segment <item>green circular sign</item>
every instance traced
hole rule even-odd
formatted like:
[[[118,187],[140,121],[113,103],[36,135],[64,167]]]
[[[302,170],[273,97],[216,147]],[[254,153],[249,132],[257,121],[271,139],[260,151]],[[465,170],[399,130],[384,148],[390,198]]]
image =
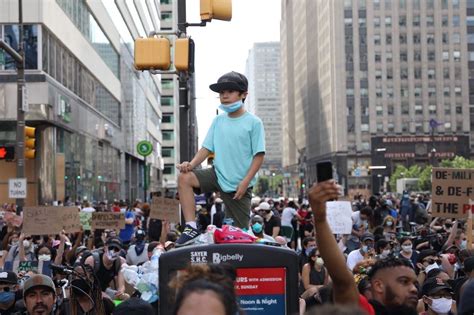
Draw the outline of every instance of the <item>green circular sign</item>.
[[[149,155],[153,152],[153,146],[149,141],[143,140],[144,141],[140,141],[137,145],[137,150],[139,154],[145,157]]]

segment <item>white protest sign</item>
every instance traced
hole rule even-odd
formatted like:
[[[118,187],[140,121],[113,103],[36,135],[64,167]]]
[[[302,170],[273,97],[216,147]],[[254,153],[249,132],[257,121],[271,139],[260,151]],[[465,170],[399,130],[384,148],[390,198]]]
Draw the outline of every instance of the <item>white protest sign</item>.
[[[26,178],[13,178],[9,179],[9,198],[16,199],[23,199],[27,197],[27,182]]]
[[[347,201],[334,201],[326,203],[327,211],[327,220],[333,234],[350,234],[352,230],[352,220],[351,216],[352,214],[352,210],[351,203]]]

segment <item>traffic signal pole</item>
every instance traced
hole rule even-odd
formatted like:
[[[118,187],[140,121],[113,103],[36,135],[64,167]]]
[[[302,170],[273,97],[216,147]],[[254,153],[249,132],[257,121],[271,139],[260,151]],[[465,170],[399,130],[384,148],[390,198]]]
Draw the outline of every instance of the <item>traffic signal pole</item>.
[[[179,112],[180,134],[180,161],[190,161],[191,157],[190,146],[189,132],[190,124],[190,108],[188,94],[189,91],[187,74],[181,73],[179,76]],[[186,21],[186,0],[178,0],[178,32],[186,34],[186,30],[187,26]]]

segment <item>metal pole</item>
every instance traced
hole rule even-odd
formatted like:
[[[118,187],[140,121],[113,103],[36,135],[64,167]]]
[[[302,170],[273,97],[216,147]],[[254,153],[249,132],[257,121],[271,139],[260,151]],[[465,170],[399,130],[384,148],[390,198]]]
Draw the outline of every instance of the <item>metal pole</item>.
[[[186,75],[180,75],[179,80],[179,109],[180,143],[180,161],[188,161],[191,159],[189,145],[190,147],[189,134],[190,122],[189,115],[190,113],[188,101],[188,83]],[[179,32],[186,34],[186,0],[178,0],[178,28]]]
[[[148,157],[144,156],[144,175],[144,202],[147,202],[147,189],[149,184],[147,164],[147,158]]]
[[[19,0],[19,53],[22,58],[21,63],[17,61],[17,122],[16,145],[17,173],[17,178],[25,178],[25,168],[24,145],[25,123],[25,115],[23,105],[23,96],[25,85],[25,75],[24,71],[25,65],[23,42],[23,29],[22,6],[22,0]],[[16,201],[17,208],[16,210],[17,214],[20,214],[24,205],[24,199],[17,198]]]

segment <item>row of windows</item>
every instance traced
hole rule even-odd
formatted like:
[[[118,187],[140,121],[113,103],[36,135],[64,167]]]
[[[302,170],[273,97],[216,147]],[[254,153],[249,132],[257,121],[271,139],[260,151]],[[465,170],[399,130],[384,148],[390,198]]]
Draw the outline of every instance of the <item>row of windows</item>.
[[[38,25],[23,25],[23,42],[25,58],[25,69],[38,69],[38,49],[37,45],[38,39]],[[0,39],[2,39],[15,50],[18,51],[19,49],[19,30],[18,25],[0,25]],[[16,69],[16,63],[10,55],[6,54],[2,54],[4,57],[4,64],[3,68],[7,70],[12,70]],[[0,62],[0,70],[2,69],[2,65]]]
[[[119,126],[121,123],[121,110],[119,101],[116,100],[93,75],[89,70],[77,60],[69,50],[65,47],[43,26],[42,32],[43,42],[42,48],[43,70],[90,105],[94,107]]]
[[[413,75],[414,79],[420,80],[423,78],[422,73],[422,67],[415,67],[413,70]],[[427,79],[432,80],[436,79],[436,68],[427,68],[426,75]],[[400,79],[405,80],[409,78],[409,72],[408,68],[401,67],[400,70]],[[376,80],[383,80],[384,78],[383,71],[380,69],[376,69],[374,73]],[[454,73],[454,80],[461,80],[462,73],[460,67],[456,67]],[[443,79],[451,79],[450,68],[444,66],[443,71]],[[392,68],[388,68],[385,73],[385,77],[388,81],[393,79],[393,72]]]
[[[78,29],[90,43],[101,57],[116,77],[120,77],[120,59],[119,55],[99,25],[94,17],[89,11],[88,7],[84,0],[77,0],[73,1],[67,0],[55,0],[58,4],[71,20]]]
[[[377,16],[373,18],[374,28],[380,28],[383,20],[386,28],[391,28],[395,21],[393,21],[392,16],[387,16],[383,19]],[[425,18],[426,27],[434,27],[436,23],[435,22],[435,15],[426,15]],[[400,28],[406,27],[409,23],[405,15],[398,16],[398,24]],[[411,22],[413,27],[421,27],[421,15],[414,15]],[[460,15],[453,15],[451,21],[451,25],[454,27],[460,27]],[[441,26],[445,27],[449,27],[449,15],[441,15]],[[358,20],[359,28],[366,28],[366,18],[360,18],[360,16]],[[345,17],[344,22],[346,27],[351,27],[353,23],[353,19],[349,17]],[[471,26],[474,25],[474,18],[470,17],[467,17],[466,22],[467,26]]]
[[[375,92],[376,98],[383,98],[384,96],[390,98],[394,97],[394,90],[392,87],[388,87],[383,90],[382,87],[376,87]],[[413,90],[413,94],[415,98],[421,98],[423,95],[423,90],[420,86],[416,86]],[[437,93],[436,91],[436,87],[430,85],[427,89],[427,93],[428,97],[436,97]],[[410,91],[409,87],[400,87],[400,93],[401,97],[409,97]],[[462,97],[462,89],[460,86],[456,86],[452,94],[457,97]],[[443,97],[451,97],[451,87],[447,86],[443,88]],[[352,96],[354,92],[353,89],[346,89],[346,96]],[[362,96],[367,95],[367,89],[360,89],[360,95]],[[361,92],[365,91],[365,93]]]
[[[428,0],[424,1],[420,0],[373,0],[373,6],[374,10],[380,10],[382,1],[384,4],[384,10],[391,10],[394,5],[398,4],[399,9],[403,10],[407,9],[410,4],[413,10],[420,10],[422,6],[421,5],[422,3],[426,4],[424,6],[427,10],[431,10],[435,9],[435,2],[440,1],[441,9],[447,10],[451,7],[455,10],[460,8],[460,0]],[[348,8],[351,6],[352,2],[351,0],[345,0],[345,7]],[[364,7],[365,9],[365,0],[359,0],[359,8]]]
[[[461,53],[459,50],[455,50],[451,53],[448,51],[442,51],[442,61],[450,61],[451,55],[453,61],[457,62],[461,62]],[[421,62],[423,58],[420,50],[415,50],[413,53],[413,62]],[[436,55],[435,50],[427,50],[427,58],[424,60],[431,61],[436,61]],[[408,62],[408,52],[405,50],[401,50],[399,58],[400,62]],[[383,58],[382,57],[382,52],[376,51],[374,54],[374,59],[376,63],[381,63]],[[393,55],[391,51],[385,51],[385,62],[393,62]],[[346,62],[353,62],[351,53],[346,53]],[[469,55],[469,59],[472,59],[471,55]]]
[[[429,45],[434,45],[436,36],[434,33],[428,33],[424,36],[424,41]],[[451,35],[451,42],[454,44],[461,44],[461,36],[457,31]],[[421,44],[422,40],[422,35],[419,33],[413,33],[412,40],[413,44]],[[400,33],[399,36],[399,44],[403,45],[408,43],[409,39],[406,33]],[[382,40],[383,38],[381,34],[374,34],[373,37],[374,41],[374,45],[382,45]],[[385,34],[385,45],[391,45],[393,41],[393,37],[392,34]],[[442,37],[441,39],[443,44],[449,44],[449,33],[445,32],[446,33],[442,33]],[[346,45],[352,46],[352,39],[346,36]],[[469,38],[468,34],[468,41],[474,41],[474,38]]]

